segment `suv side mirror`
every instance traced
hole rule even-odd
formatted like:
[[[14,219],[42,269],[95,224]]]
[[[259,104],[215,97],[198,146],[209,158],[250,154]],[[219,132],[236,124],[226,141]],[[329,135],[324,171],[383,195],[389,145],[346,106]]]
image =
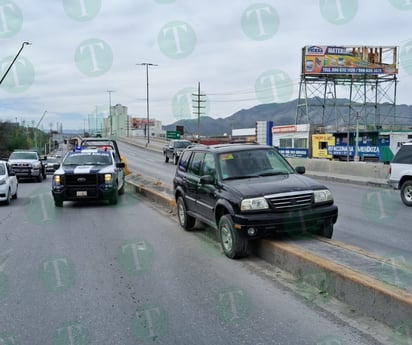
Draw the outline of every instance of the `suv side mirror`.
[[[199,183],[202,185],[213,185],[215,182],[215,177],[212,175],[204,175],[200,177]]]
[[[304,166],[297,166],[295,169],[295,171],[299,174],[304,174],[305,172],[306,171]]]

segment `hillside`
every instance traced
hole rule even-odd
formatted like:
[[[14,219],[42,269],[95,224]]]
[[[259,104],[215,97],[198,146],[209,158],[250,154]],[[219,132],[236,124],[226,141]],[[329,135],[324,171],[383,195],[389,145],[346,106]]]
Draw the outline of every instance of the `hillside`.
[[[200,135],[205,136],[217,136],[231,133],[232,129],[250,128],[255,127],[256,121],[273,121],[275,125],[287,125],[296,123],[296,112],[297,100],[285,103],[275,103],[258,105],[248,109],[243,109],[228,117],[215,119],[207,116],[202,116],[200,120]],[[366,123],[370,124],[374,123],[375,113],[378,112],[380,117],[380,123],[384,126],[393,124],[393,114],[396,114],[396,124],[409,127],[412,127],[412,106],[408,105],[398,105],[395,107],[389,104],[382,104],[376,109],[372,104],[364,109],[361,105],[356,109],[352,109],[352,115],[350,120],[350,124],[354,124],[357,116],[353,113],[357,111],[361,114],[360,123]],[[324,125],[332,125],[345,126],[348,121],[348,100],[343,99],[337,101],[336,111],[331,107],[324,112],[322,107],[311,107],[311,111],[309,115],[311,123],[321,124],[323,119]],[[192,135],[197,134],[197,119],[191,119],[189,120],[181,120],[163,127],[164,130],[175,130],[177,125],[185,127],[185,134]],[[311,99],[312,104],[321,104],[320,99]],[[301,123],[306,121],[297,121]]]

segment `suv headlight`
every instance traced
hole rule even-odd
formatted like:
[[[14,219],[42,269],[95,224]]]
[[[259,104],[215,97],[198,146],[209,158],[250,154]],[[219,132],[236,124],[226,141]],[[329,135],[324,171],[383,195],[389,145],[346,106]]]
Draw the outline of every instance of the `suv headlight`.
[[[105,174],[104,175],[104,180],[105,184],[109,184],[112,183],[113,175],[109,173]]]
[[[6,184],[6,180],[4,179],[0,179],[0,185]]]
[[[56,185],[61,185],[62,181],[61,175],[53,175],[53,184]]]
[[[333,201],[333,197],[331,192],[329,190],[325,189],[326,190],[315,190],[314,193],[314,200],[315,204],[318,203],[332,202]]]
[[[41,165],[40,164],[39,162],[36,162],[32,163],[32,168],[37,169],[39,169]]]
[[[267,202],[265,198],[264,197],[260,197],[258,198],[254,198],[246,199],[242,200],[241,205],[241,211],[259,210],[268,209],[269,207]]]

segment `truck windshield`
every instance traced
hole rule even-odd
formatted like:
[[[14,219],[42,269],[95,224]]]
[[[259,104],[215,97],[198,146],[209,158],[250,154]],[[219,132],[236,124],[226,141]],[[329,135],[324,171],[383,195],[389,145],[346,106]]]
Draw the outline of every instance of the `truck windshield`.
[[[33,152],[14,152],[10,155],[9,159],[24,159],[37,160],[38,158],[37,153]]]

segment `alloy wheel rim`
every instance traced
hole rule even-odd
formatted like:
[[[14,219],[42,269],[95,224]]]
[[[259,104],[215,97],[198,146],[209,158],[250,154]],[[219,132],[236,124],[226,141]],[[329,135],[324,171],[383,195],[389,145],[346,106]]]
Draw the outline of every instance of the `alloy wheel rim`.
[[[222,227],[221,235],[222,237],[222,243],[226,251],[229,252],[231,251],[233,244],[233,240],[232,235],[230,231],[226,225]]]
[[[181,202],[179,202],[178,215],[179,213],[179,220],[181,224],[184,224],[185,220],[185,217],[184,208]]]
[[[412,186],[408,186],[405,190],[404,195],[405,199],[409,202],[412,202]]]

